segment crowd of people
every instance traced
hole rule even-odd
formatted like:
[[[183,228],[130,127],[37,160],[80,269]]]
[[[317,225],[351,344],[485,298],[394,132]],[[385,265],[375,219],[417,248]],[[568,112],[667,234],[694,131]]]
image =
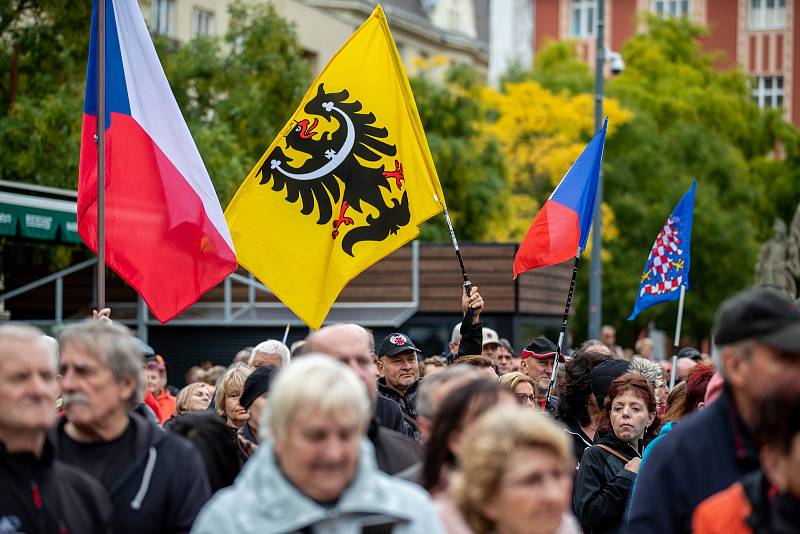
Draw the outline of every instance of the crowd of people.
[[[639,338],[631,351],[618,346],[613,326],[603,327],[601,339],[585,341],[576,351],[561,351],[550,339],[539,335],[519,351],[480,321],[485,303],[477,290],[462,296],[464,320],[455,326],[445,354],[425,357],[408,335],[397,331],[376,342],[370,331],[356,324],[328,325],[289,347],[274,339],[238,352],[228,367],[205,365],[191,368],[180,391],[168,384],[168,364],[161,356],[144,357],[140,340],[102,311],[96,318],[63,327],[55,340],[30,325],[0,325],[0,533],[287,533],[291,532],[436,533],[667,533],[727,534],[800,532],[800,310],[798,303],[774,289],[753,288],[733,296],[720,306],[714,323],[712,356],[688,346],[679,351],[677,365],[653,360],[653,342]]]

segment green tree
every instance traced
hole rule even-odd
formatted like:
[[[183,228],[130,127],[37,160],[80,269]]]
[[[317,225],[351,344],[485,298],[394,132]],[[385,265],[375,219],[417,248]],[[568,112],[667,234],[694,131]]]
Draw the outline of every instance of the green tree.
[[[483,86],[474,70],[458,64],[450,68],[441,82],[435,81],[424,73],[411,79],[411,83],[419,112],[457,236],[461,241],[475,241],[485,239],[489,234],[492,225],[505,210],[508,196],[502,155],[497,140],[481,132],[481,124],[485,121],[488,111],[479,97]],[[422,240],[447,241],[449,237],[442,217],[436,217],[422,227]]]
[[[550,41],[536,54],[533,70],[525,70],[517,63],[512,64],[501,80],[501,86],[505,87],[509,83],[519,83],[527,81],[534,81],[552,93],[559,93],[564,92],[571,94],[592,93],[594,81],[592,71],[586,63],[578,58],[575,52],[576,42],[572,40]]]
[[[161,37],[155,37],[156,47],[176,98],[224,206],[288,118],[305,91],[311,74],[291,25],[279,16],[272,5],[238,1],[231,4],[229,31],[223,38],[202,37],[183,44]],[[19,181],[72,189],[76,188],[89,29],[91,16],[91,2],[68,3],[55,0],[15,0],[0,7],[0,40],[11,45],[0,47],[0,72],[10,72],[0,82],[0,179]]]
[[[683,333],[697,341],[708,337],[716,308],[725,298],[752,283],[754,261],[759,244],[776,213],[788,220],[798,200],[797,130],[782,120],[778,110],[761,110],[750,100],[748,80],[738,70],[720,71],[713,67],[715,56],[704,51],[698,41],[704,30],[682,19],[662,20],[650,17],[647,32],[628,40],[622,52],[626,65],[625,72],[609,83],[609,93],[634,113],[634,118],[607,141],[604,158],[605,188],[604,200],[612,206],[621,235],[607,245],[612,258],[603,264],[603,319],[621,329],[618,336],[624,344],[632,346],[637,332],[652,320],[667,332],[674,328],[677,304],[661,304],[643,311],[634,322],[625,321],[632,309],[645,259],[662,224],[694,177],[698,182],[692,242],[691,292],[687,294]],[[585,336],[589,261],[579,277],[574,327],[578,340]],[[783,145],[788,158],[775,158],[774,149]]]

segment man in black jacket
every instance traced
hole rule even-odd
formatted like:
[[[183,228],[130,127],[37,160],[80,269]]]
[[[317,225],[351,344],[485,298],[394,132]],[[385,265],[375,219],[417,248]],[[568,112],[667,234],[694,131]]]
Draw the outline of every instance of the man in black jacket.
[[[416,434],[418,434],[416,420],[416,393],[420,382],[418,356],[420,352],[408,336],[401,333],[394,333],[385,337],[378,347],[377,367],[383,376],[377,381],[379,393],[400,404],[406,422],[410,425]]]
[[[198,512],[210,496],[210,486],[201,457],[192,444],[177,434],[166,432],[130,410],[138,405],[144,389],[143,360],[137,341],[124,326],[88,321],[64,328],[59,337],[61,356],[60,368],[65,416],[50,433],[59,459],[80,468],[101,482],[108,491],[113,505],[112,529],[115,534],[134,533],[176,533],[189,531]]]
[[[37,329],[26,326],[0,326],[0,532],[51,533],[107,533],[111,516],[111,504],[103,487],[81,471],[54,459],[52,443],[46,438],[46,429],[55,421],[58,386],[56,379],[56,354]]]
[[[379,418],[387,416],[382,414],[381,403],[386,407],[388,402],[397,407],[397,403],[378,394],[376,379],[376,369],[371,337],[370,333],[357,324],[340,324],[324,327],[310,335],[307,341],[310,352],[316,352],[331,356],[348,365],[365,383],[369,397],[375,404],[375,415],[366,433],[375,448],[378,466],[382,471],[393,475],[411,466],[422,458],[422,450],[420,445],[408,436],[382,425]]]
[[[721,359],[719,369],[725,379],[724,391],[717,400],[701,412],[690,415],[654,446],[639,475],[630,506],[628,532],[639,534],[668,532],[690,533],[693,511],[701,501],[727,487],[746,474],[759,468],[759,461],[751,430],[756,422],[755,409],[759,401],[775,387],[781,377],[791,370],[800,368],[800,310],[796,302],[781,292],[764,287],[743,291],[722,304],[716,318],[715,340]]]

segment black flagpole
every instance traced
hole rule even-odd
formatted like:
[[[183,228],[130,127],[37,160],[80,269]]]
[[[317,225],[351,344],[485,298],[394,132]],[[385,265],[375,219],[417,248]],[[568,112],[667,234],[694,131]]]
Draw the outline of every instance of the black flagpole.
[[[471,295],[472,285],[467,273],[465,267],[454,230],[447,208],[444,208],[444,215],[445,219],[450,235],[451,239],[460,267],[462,275],[464,280],[463,285],[466,291],[467,296]],[[462,335],[465,335],[465,330],[468,334],[472,321],[472,308],[468,307],[462,324],[461,331]]]
[[[550,400],[553,386],[557,378],[558,368],[559,361],[561,357],[563,343],[565,338],[568,318],[575,287],[577,274],[580,262],[581,251],[579,249],[575,257],[571,280],[560,332],[557,346],[557,350],[550,381],[548,386],[545,404],[545,410],[546,410]]]

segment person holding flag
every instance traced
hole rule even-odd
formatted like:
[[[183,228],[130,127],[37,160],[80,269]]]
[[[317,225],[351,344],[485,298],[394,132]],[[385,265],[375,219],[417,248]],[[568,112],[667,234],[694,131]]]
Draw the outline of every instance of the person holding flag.
[[[685,291],[689,288],[690,252],[696,182],[693,179],[690,189],[686,192],[664,224],[655,241],[646,262],[633,312],[628,320],[633,320],[644,309],[659,303],[679,299],[679,305],[674,344],[670,389],[674,387],[677,368],[677,356],[679,348]]]

